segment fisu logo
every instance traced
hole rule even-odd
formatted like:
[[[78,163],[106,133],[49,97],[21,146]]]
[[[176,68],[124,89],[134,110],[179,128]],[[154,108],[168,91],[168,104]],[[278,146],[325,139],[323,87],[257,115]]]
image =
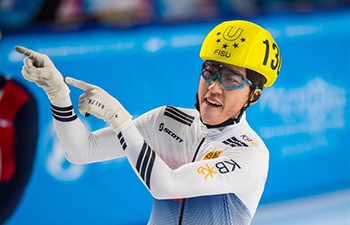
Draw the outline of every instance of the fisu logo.
[[[228,26],[225,30],[223,34],[223,38],[228,41],[234,41],[238,39],[241,35],[243,31],[243,29],[239,28],[236,30],[232,30],[235,28],[232,26]]]
[[[240,44],[242,44],[246,42],[246,38],[241,37],[244,30],[240,28],[236,29],[232,26],[228,26],[224,31],[223,33],[219,31],[216,35],[216,39],[215,41],[219,48],[215,48],[213,54],[216,55],[223,57],[230,58],[231,54],[234,49],[239,49]],[[242,38],[239,40],[237,39]],[[238,40],[237,42],[235,41]]]

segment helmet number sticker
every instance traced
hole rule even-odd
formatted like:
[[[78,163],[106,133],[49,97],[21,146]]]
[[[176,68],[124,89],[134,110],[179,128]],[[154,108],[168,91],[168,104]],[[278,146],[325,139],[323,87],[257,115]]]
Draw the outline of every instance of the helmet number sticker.
[[[275,55],[276,60],[276,64],[274,59],[271,60],[271,68],[272,70],[276,70],[278,66],[277,75],[279,72],[280,68],[280,63],[279,59],[280,57],[280,53],[278,48],[276,44],[274,43],[273,42],[272,47],[273,49],[277,51]],[[265,57],[264,58],[263,65],[266,66],[268,61],[268,57],[270,52],[270,44],[268,40],[266,38],[266,40],[262,42],[266,45]]]

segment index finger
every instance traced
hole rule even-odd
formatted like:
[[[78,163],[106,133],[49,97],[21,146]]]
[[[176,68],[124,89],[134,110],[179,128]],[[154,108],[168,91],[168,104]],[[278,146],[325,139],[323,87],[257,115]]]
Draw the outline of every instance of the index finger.
[[[35,53],[33,50],[28,49],[24,47],[19,46],[15,46],[15,50],[19,53],[29,57],[29,58],[34,59],[36,58]]]
[[[26,56],[32,60],[34,61],[34,66],[39,67],[43,67],[45,65],[44,60],[41,56],[42,55],[32,50],[28,49],[24,47],[18,46],[16,46],[15,49],[17,52]]]
[[[65,77],[64,79],[65,83],[69,84],[68,85],[76,87],[82,90],[87,91],[89,89],[93,88],[93,85],[87,83],[83,81],[79,80],[69,77]]]

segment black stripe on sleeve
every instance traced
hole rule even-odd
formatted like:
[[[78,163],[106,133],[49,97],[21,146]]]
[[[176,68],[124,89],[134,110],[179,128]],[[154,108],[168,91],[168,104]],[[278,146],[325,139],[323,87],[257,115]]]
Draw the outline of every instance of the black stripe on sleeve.
[[[230,142],[229,144],[226,140],[222,142],[226,145],[230,145]]]
[[[140,170],[141,163],[147,147],[147,145],[145,141],[144,143],[141,150],[140,154],[139,154],[136,166],[137,171],[139,172]]]
[[[148,145],[148,147],[147,152],[143,161],[140,176],[141,174],[142,179],[145,180],[145,174],[146,170],[149,160],[150,155],[152,150],[151,149]]]
[[[53,117],[57,120],[63,122],[68,122],[73,121],[79,117],[75,114],[75,115],[71,117],[63,118],[58,117],[53,114]]]
[[[189,118],[192,122],[195,118],[196,117],[187,114],[176,108],[171,106],[167,106],[167,107],[166,109],[175,111],[176,112],[182,115],[187,118]]]
[[[153,167],[155,161],[156,155],[154,151],[152,151],[152,155],[150,161],[150,163],[149,163],[146,175],[146,184],[149,189],[150,189],[150,183],[151,175]]]
[[[117,136],[119,140],[121,145],[122,145],[123,150],[125,151],[127,147],[127,145],[123,136],[121,132],[119,132],[118,136]]]
[[[186,125],[191,126],[192,123],[187,122],[179,118],[174,115],[167,112],[165,112],[164,115],[169,117],[177,121]]]
[[[179,122],[189,126],[193,123],[194,117],[187,114],[173,107],[169,106],[167,106],[165,110],[164,115],[169,117]]]
[[[52,108],[51,109],[53,114],[59,116],[68,117],[66,116],[70,116],[74,113],[71,111],[65,112],[61,112],[57,111]]]
[[[241,141],[239,141],[236,137],[232,137],[230,138],[229,138],[223,141],[222,143],[225,143],[223,144],[228,145],[232,147],[250,147],[247,144]]]
[[[175,111],[171,109],[169,109],[164,111],[168,112],[166,113],[172,114],[180,119],[184,120],[182,121],[187,121],[187,122],[191,123],[194,121],[188,118],[183,116]]]
[[[73,107],[72,105],[67,107],[61,107],[55,106],[52,104],[51,103],[51,108],[52,114],[54,118],[55,119],[62,122],[68,122],[73,121],[78,118],[78,117],[74,111]]]
[[[238,140],[237,138],[233,136],[233,137],[230,138],[240,146],[249,147],[248,145],[243,142]]]
[[[67,107],[61,107],[55,106],[52,104],[51,103],[51,107],[56,110],[59,111],[66,111],[73,110],[73,106],[72,105]]]

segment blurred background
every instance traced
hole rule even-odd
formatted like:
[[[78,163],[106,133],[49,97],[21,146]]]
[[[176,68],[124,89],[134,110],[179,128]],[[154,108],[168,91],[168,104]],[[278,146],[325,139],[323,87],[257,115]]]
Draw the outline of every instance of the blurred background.
[[[241,19],[254,22],[270,31],[279,46],[282,57],[281,73],[273,86],[265,89],[259,103],[250,107],[247,112],[248,121],[254,130],[262,137],[270,151],[270,168],[265,190],[252,225],[316,224],[321,225],[350,225],[350,179],[349,90],[350,66],[350,0],[344,0],[49,0],[0,0],[0,26],[2,37],[0,41],[0,73],[23,84],[36,97],[38,108],[38,137],[31,175],[19,193],[20,201],[13,209],[5,224],[147,224],[152,206],[152,197],[134,173],[125,158],[86,165],[74,165],[65,160],[64,155],[53,128],[50,103],[43,91],[34,84],[26,81],[21,77],[22,56],[13,50],[17,44],[48,55],[64,76],[71,76],[99,86],[117,98],[135,118],[151,109],[165,105],[194,108],[195,99],[202,60],[198,57],[201,43],[208,32],[222,21]],[[96,130],[106,125],[94,117],[85,118],[79,115],[90,130]],[[83,93],[76,89],[71,89],[73,105],[77,110],[78,96]],[[15,189],[2,191],[2,196],[11,194]]]

